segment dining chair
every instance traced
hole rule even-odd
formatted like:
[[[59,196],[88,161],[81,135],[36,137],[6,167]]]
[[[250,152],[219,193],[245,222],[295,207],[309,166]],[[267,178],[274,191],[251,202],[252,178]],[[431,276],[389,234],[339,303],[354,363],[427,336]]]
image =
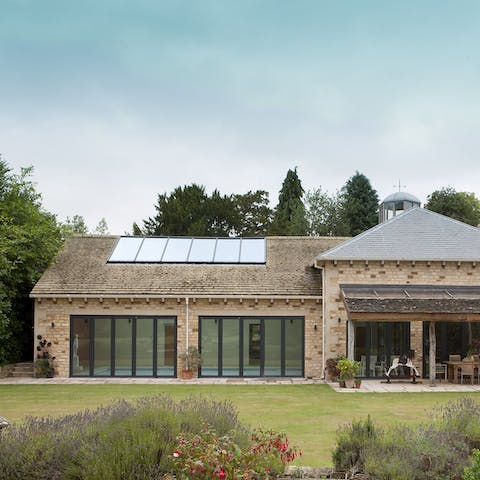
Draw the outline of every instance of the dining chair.
[[[446,382],[447,378],[447,366],[448,365],[444,364],[437,363],[435,366],[435,377],[440,379],[440,382],[443,378]]]
[[[459,366],[460,381],[462,385],[464,377],[469,377],[470,379],[470,383],[473,384],[474,382],[474,377],[476,373],[475,371],[476,369],[473,361],[463,361],[460,367]]]

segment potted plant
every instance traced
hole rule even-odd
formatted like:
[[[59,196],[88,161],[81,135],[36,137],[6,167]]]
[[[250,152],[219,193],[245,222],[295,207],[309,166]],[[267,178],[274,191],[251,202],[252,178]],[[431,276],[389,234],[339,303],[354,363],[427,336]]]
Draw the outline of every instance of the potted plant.
[[[336,358],[328,358],[326,361],[325,369],[326,377],[327,381],[331,382],[335,382],[338,378],[340,372],[337,365],[338,362],[341,357],[337,356]]]
[[[471,343],[468,347],[467,352],[467,357],[473,357],[473,355],[479,355],[480,353],[480,339],[476,338],[474,338]]]
[[[361,380],[362,382],[361,378],[356,377],[354,380],[354,385],[356,389],[359,389],[361,386]]]
[[[37,352],[37,357],[35,363],[35,373],[37,377],[49,378],[53,378],[54,374],[54,363],[55,357],[51,355],[50,350],[52,343],[48,341],[40,335],[37,335],[38,344],[36,348]]]
[[[358,374],[360,366],[360,362],[347,359],[349,358],[342,358],[337,362],[337,367],[340,372],[339,379],[345,381],[346,388],[354,388],[354,377]]]
[[[192,379],[193,375],[193,371],[197,369],[201,364],[201,357],[197,347],[193,346],[189,346],[187,350],[183,353],[178,356],[183,360],[183,367],[181,375],[183,379]]]

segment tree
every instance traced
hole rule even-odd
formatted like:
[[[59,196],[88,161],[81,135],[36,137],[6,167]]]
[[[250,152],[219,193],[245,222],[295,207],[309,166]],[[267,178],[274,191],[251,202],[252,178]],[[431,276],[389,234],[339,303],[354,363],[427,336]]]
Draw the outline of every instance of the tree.
[[[269,233],[275,235],[307,235],[307,224],[305,208],[302,200],[304,191],[297,173],[297,169],[295,166],[294,170],[288,170],[287,174],[279,194],[279,201],[274,213],[273,219]]]
[[[98,224],[93,232],[94,234],[103,235],[108,235],[109,233],[108,225],[105,218],[102,217]]]
[[[206,220],[205,231],[206,231],[205,235],[218,237],[233,235],[236,227],[239,223],[238,213],[235,208],[235,204],[231,195],[221,195],[218,190],[214,190],[210,198],[208,196],[205,206],[205,216]]]
[[[463,192],[457,192],[453,187],[445,187],[435,191],[427,197],[426,209],[445,215],[465,223],[475,226],[480,225],[480,201],[473,193]]]
[[[306,214],[308,225],[308,234],[315,236],[344,236],[348,235],[347,226],[343,220],[341,200],[339,193],[331,195],[319,188],[314,190],[307,192],[305,201],[306,207]]]
[[[83,235],[88,234],[88,228],[85,221],[84,217],[80,215],[75,215],[71,218],[67,217],[65,221],[62,225],[63,233],[64,237],[68,237],[74,235]]]
[[[245,194],[237,194],[233,195],[233,201],[237,214],[238,222],[235,228],[235,235],[246,237],[253,236],[265,236],[267,233],[271,224],[273,212],[269,206],[269,196],[268,192],[262,190],[258,190],[254,192],[250,191]]]
[[[158,196],[158,200],[155,206],[157,213],[155,217],[145,220],[141,232],[146,235],[176,235],[199,236],[227,236],[234,230],[237,219],[233,201],[230,196],[222,196],[216,189],[210,198],[205,191],[205,187],[194,184],[188,186],[178,187],[169,195],[165,193]],[[138,227],[138,225],[134,224],[134,233]]]
[[[210,197],[205,191],[205,187],[194,184],[189,186],[177,187],[170,195],[165,193],[158,196],[158,201],[155,207],[157,213],[155,217],[144,220],[142,229],[137,223],[133,223],[132,230],[134,235],[179,235],[202,236],[256,236],[265,235],[271,222],[272,212],[268,205],[269,201],[267,192],[261,190],[244,194],[222,195],[218,190],[214,190]]]
[[[343,221],[345,222],[346,232],[349,236],[354,236],[374,226],[378,223],[378,209],[379,201],[377,192],[372,187],[368,178],[364,175],[356,171],[354,175],[350,178],[342,188],[340,195],[340,199]]]
[[[29,180],[33,168],[22,169],[20,174],[14,175],[0,156],[0,363],[30,358],[33,347],[32,329],[33,325],[33,310],[29,295],[32,287],[49,264],[62,244],[62,230],[57,223],[55,216],[42,209],[40,194],[36,192],[34,184]]]

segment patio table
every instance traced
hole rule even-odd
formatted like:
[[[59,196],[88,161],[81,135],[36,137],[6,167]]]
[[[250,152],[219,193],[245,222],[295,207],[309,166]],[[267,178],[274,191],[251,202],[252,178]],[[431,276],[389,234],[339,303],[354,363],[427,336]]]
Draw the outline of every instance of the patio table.
[[[462,366],[463,362],[464,361],[447,361],[441,363],[447,365],[447,377],[448,381],[454,383],[458,383],[455,372],[457,371],[457,368]],[[473,362],[474,367],[480,370],[480,362]]]

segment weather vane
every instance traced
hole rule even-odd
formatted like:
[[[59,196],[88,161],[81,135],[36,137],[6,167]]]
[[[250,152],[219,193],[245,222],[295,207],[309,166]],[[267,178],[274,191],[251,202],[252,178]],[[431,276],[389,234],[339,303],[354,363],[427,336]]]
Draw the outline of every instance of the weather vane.
[[[400,179],[399,178],[398,185],[394,185],[394,188],[398,188],[399,193],[402,189],[403,187],[405,190],[406,186],[405,185],[401,185]]]

